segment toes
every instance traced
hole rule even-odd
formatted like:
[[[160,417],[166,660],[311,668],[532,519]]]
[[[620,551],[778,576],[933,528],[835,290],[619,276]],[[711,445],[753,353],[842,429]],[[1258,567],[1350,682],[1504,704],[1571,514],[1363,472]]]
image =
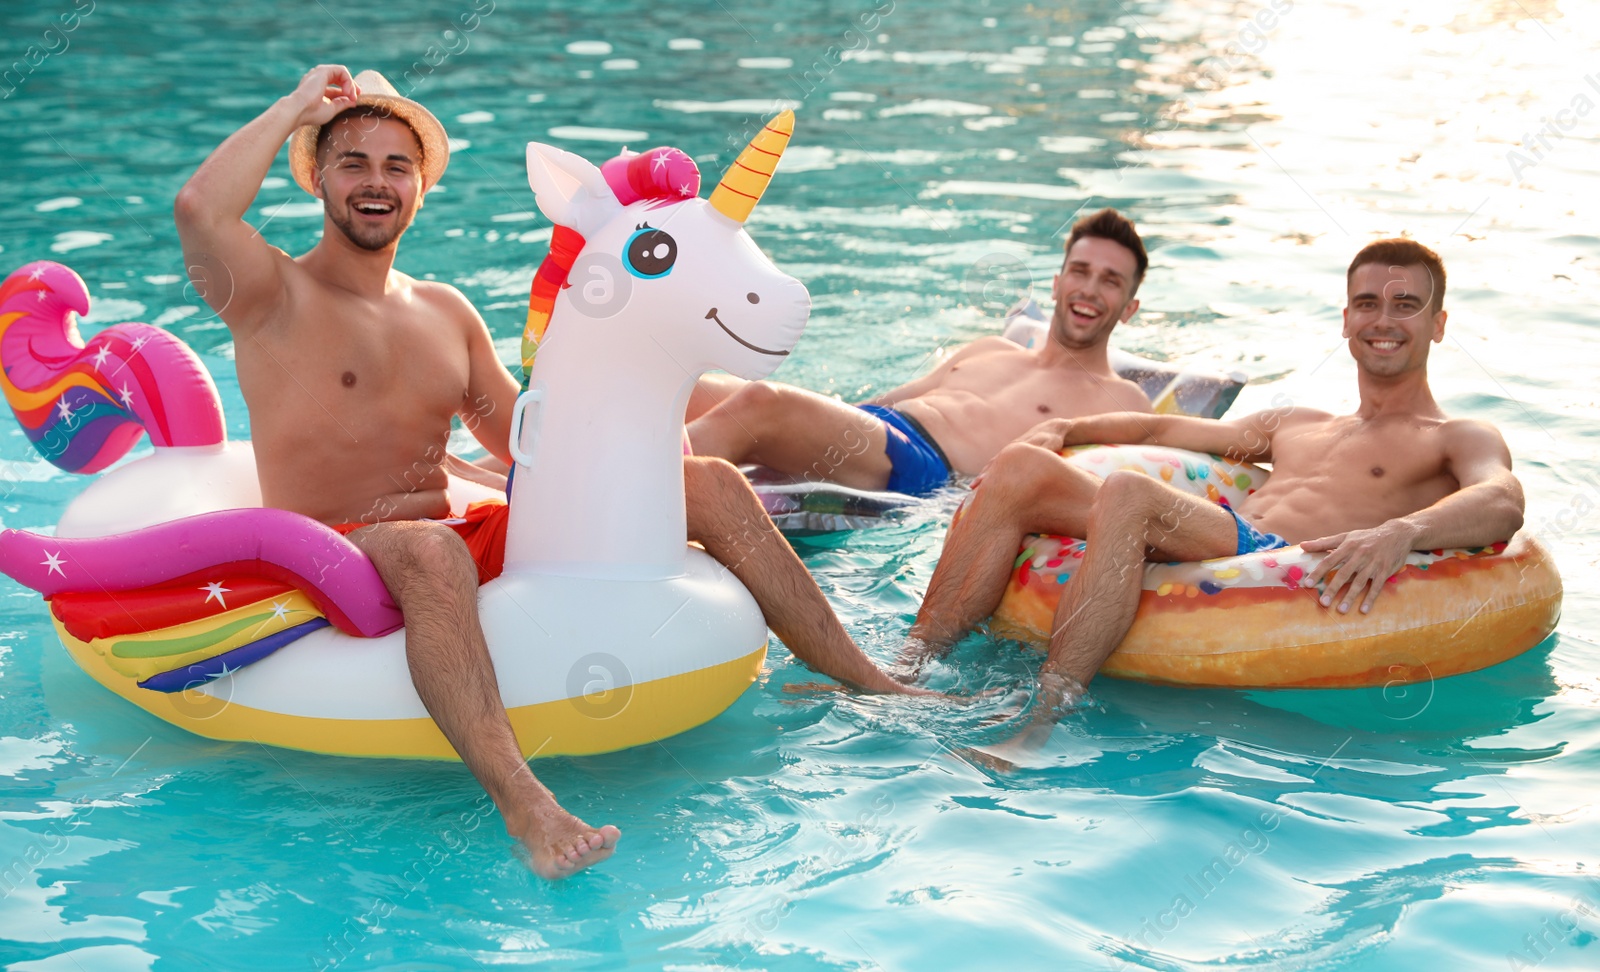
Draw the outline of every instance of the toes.
[[[543,851],[533,852],[533,846],[523,845],[530,855],[528,862],[536,873],[549,880],[563,879],[610,857],[620,836],[620,829],[609,825],[595,830],[569,815],[555,828],[559,832],[550,835],[543,844]]]

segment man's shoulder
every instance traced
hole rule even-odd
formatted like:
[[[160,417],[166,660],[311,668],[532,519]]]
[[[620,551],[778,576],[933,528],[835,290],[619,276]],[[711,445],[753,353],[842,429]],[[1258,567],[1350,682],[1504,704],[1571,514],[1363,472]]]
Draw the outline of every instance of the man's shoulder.
[[[410,287],[417,296],[424,299],[467,304],[467,299],[458,288],[445,282],[429,279],[419,279],[394,269],[393,275],[406,286]]]
[[[1446,417],[1439,426],[1439,432],[1447,451],[1496,451],[1506,449],[1503,435],[1496,425],[1483,420],[1459,417]]]
[[[401,274],[416,299],[454,321],[465,324],[474,324],[478,319],[477,310],[467,297],[454,285],[434,280],[420,280]]]
[[[1501,433],[1497,426],[1485,420],[1473,418],[1446,415],[1442,419],[1439,426],[1441,432],[1446,434],[1474,436],[1483,435],[1489,435],[1500,437]]]
[[[1353,416],[1342,416],[1325,410],[1302,406],[1282,401],[1275,401],[1272,407],[1251,414],[1245,420],[1253,420],[1253,424],[1279,429],[1293,428],[1305,432],[1324,427],[1336,422],[1352,420]]]
[[[1149,412],[1153,409],[1152,402],[1141,386],[1133,381],[1114,373],[1108,377],[1100,379],[1102,387],[1122,411]]]
[[[197,264],[188,268],[192,275],[201,270],[213,274],[204,283],[206,290],[200,291],[201,284],[198,278],[192,277],[197,294],[217,309],[218,316],[236,335],[254,332],[267,322],[279,319],[290,313],[300,295],[307,289],[311,278],[299,261],[277,246],[264,243],[260,252],[271,265],[273,285],[259,289],[246,300],[228,263],[206,254],[185,254],[186,263]]]

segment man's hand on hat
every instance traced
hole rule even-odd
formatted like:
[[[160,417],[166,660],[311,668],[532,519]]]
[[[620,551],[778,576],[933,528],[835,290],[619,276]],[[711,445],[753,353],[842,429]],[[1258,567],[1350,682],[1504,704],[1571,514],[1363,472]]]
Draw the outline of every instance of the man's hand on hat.
[[[296,125],[323,125],[346,109],[355,106],[359,97],[359,91],[351,74],[344,65],[318,65],[305,75],[290,99],[301,111]]]

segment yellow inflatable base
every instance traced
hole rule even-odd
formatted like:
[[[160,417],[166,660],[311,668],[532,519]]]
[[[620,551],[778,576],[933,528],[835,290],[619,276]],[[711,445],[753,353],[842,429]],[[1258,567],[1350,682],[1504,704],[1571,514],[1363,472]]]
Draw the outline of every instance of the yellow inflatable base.
[[[708,668],[595,694],[508,709],[508,715],[525,757],[594,754],[620,750],[660,740],[703,724],[723,712],[756,680],[766,656],[766,642],[748,655]],[[422,759],[459,759],[431,718],[360,720],[294,716],[247,707],[203,692],[162,693],[142,688],[110,667],[97,651],[73,637],[56,621],[57,633],[74,661],[99,684],[168,723],[209,739],[251,742],[330,755]]]

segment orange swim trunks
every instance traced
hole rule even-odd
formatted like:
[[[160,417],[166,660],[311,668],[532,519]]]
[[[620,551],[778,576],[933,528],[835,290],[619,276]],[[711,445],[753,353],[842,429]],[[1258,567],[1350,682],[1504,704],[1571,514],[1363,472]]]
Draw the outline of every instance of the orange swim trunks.
[[[463,516],[434,521],[450,527],[462,537],[478,569],[479,586],[499,576],[504,568],[508,506],[504,500],[484,500],[470,504]],[[333,525],[333,530],[345,535],[372,524],[358,523]]]

